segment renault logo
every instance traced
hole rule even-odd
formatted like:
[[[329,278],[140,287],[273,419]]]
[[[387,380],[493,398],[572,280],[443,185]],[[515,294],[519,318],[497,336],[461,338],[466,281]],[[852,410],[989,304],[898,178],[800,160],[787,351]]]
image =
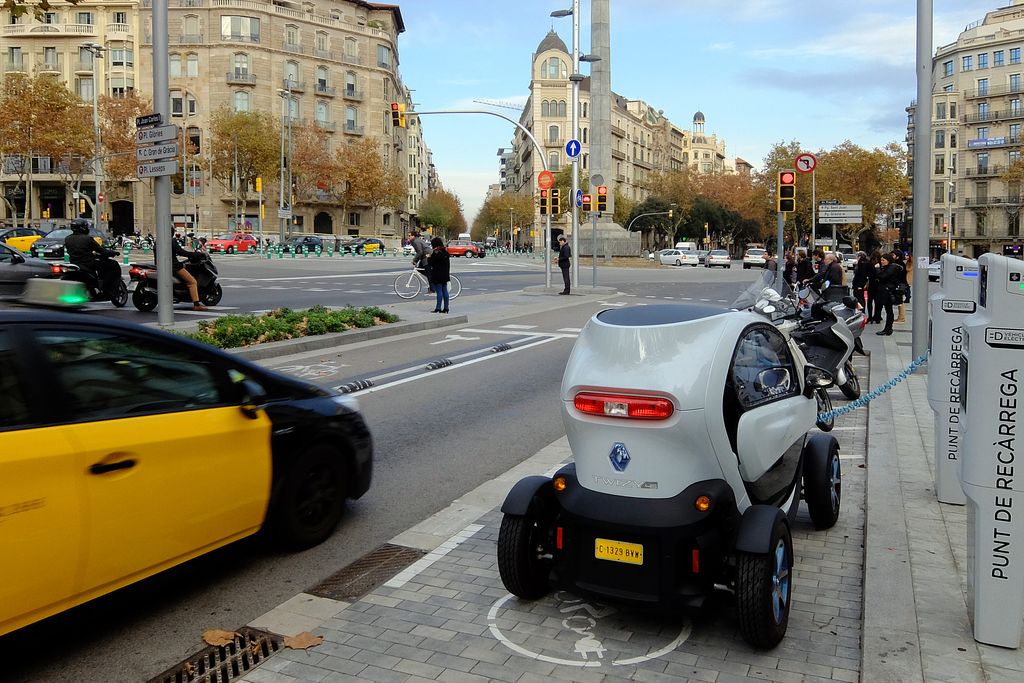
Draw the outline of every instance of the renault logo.
[[[609,455],[609,458],[616,472],[624,472],[628,466],[631,459],[630,455],[624,444],[620,442],[616,442],[613,447]]]

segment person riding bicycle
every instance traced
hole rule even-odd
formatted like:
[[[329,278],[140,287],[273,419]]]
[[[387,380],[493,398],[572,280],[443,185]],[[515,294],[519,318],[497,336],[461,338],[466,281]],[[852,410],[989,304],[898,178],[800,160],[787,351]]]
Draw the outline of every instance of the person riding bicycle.
[[[429,258],[431,250],[423,240],[419,231],[415,229],[410,231],[410,243],[415,253],[412,263],[416,267],[422,269],[426,278],[428,283],[431,283],[428,290],[430,292],[434,291],[431,281],[431,270]]]
[[[105,293],[110,292],[115,281],[120,278],[120,266],[110,258],[117,256],[117,252],[103,247],[97,243],[93,236],[89,234],[90,222],[85,219],[79,218],[71,221],[69,226],[73,233],[65,238],[65,248],[68,254],[69,261],[88,273],[95,278],[100,289]]]

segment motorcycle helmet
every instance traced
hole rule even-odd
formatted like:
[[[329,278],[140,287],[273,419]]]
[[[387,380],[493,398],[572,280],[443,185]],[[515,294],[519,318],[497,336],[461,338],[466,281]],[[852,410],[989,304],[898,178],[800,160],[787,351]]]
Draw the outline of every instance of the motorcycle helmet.
[[[74,233],[83,234],[88,234],[90,224],[88,220],[80,218],[70,221],[69,227]]]

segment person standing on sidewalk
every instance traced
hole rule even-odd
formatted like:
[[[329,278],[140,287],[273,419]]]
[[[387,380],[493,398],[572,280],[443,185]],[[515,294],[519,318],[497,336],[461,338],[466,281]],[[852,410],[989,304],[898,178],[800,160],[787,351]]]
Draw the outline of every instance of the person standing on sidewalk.
[[[870,318],[870,311],[867,306],[865,298],[865,293],[870,277],[871,265],[865,252],[859,251],[857,254],[857,259],[854,266],[852,284],[854,298],[868,311],[868,318]]]
[[[557,264],[561,271],[564,284],[564,289],[558,294],[565,295],[570,295],[570,268],[572,252],[564,234],[558,237],[559,249]]]
[[[449,313],[449,305],[450,257],[442,239],[435,236],[431,241],[432,251],[429,257],[429,280],[436,295],[435,313]]]
[[[883,330],[876,332],[877,336],[892,335],[893,331],[894,315],[893,306],[897,301],[897,287],[903,280],[903,270],[897,264],[892,261],[892,254],[883,254],[880,258],[877,277],[876,306],[880,305],[884,310],[886,315],[885,326]]]

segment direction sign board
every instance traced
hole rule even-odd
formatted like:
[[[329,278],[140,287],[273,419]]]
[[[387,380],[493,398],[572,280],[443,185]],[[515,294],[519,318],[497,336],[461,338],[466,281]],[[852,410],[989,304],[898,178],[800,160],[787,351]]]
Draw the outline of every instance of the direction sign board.
[[[571,158],[575,158],[580,154],[581,150],[581,143],[576,139],[571,139],[566,143],[565,150],[567,155]]]
[[[859,213],[854,215],[834,216],[821,216],[817,219],[819,224],[832,224],[837,225],[862,223],[862,217]]]
[[[864,206],[860,204],[832,204],[830,205],[825,205],[820,207],[819,211],[823,214],[827,212],[862,212]]]
[[[139,127],[157,125],[161,125],[163,122],[163,116],[159,113],[144,115],[145,116],[136,117],[136,126]]]
[[[165,161],[158,161],[150,163],[139,163],[137,166],[137,175],[139,178],[148,177],[167,176],[176,174],[178,170],[178,164],[177,160],[167,160]]]
[[[578,207],[582,207],[583,199],[583,193],[582,189],[577,189],[575,196],[575,202]]]
[[[830,199],[828,200],[819,200],[819,205],[837,205],[839,204],[839,200]]]
[[[137,161],[144,161],[177,157],[179,153],[179,146],[177,142],[162,144],[153,146],[141,147],[136,147],[136,153]]]
[[[136,137],[136,144],[142,144],[157,143],[177,140],[179,133],[179,127],[175,124],[150,128],[145,128],[137,130]]]
[[[816,157],[810,153],[802,153],[796,156],[794,166],[795,166],[795,170],[801,173],[810,173],[815,170],[817,163]]]
[[[277,214],[279,219],[292,219],[292,212],[291,208],[278,208]]]

